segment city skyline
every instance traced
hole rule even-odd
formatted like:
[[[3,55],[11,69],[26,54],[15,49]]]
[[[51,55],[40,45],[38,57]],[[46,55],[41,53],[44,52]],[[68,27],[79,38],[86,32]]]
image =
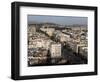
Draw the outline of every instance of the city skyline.
[[[86,17],[82,17],[68,16],[58,16],[44,15],[28,15],[28,24],[37,23],[52,23],[64,25],[72,25],[76,24],[83,25],[87,25],[88,21],[88,18]]]
[[[28,66],[34,66],[51,65],[64,65],[81,64],[87,64],[88,62],[88,31],[87,27],[88,19],[87,17],[81,17],[63,16],[57,16],[33,15],[28,15],[28,26],[27,30],[28,40],[27,39],[28,47]]]

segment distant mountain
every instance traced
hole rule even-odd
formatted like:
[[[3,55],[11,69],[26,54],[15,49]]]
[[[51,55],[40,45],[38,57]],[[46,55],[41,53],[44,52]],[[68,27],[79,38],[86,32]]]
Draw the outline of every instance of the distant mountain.
[[[28,24],[31,25],[37,25],[39,29],[40,28],[41,28],[42,25],[50,25],[48,26],[58,29],[68,28],[67,27],[69,28],[70,26],[71,28],[78,27],[87,27],[87,25],[76,24],[68,25],[64,25],[53,23],[45,22],[43,23],[36,22]]]

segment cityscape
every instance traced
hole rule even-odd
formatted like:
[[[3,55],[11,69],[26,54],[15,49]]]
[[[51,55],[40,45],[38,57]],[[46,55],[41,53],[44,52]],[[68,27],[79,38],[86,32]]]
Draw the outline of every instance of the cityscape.
[[[54,65],[72,65],[83,64],[87,64],[88,62],[88,32],[87,17],[79,17],[61,16],[52,16],[32,15],[28,15],[28,20],[27,35],[28,41],[27,39],[28,48],[27,46],[28,52],[28,57],[27,55],[28,61],[28,66],[37,66]]]

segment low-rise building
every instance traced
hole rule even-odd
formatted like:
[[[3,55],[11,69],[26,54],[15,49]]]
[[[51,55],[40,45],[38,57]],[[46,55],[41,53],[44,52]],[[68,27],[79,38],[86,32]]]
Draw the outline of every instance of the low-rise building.
[[[59,34],[60,38],[60,42],[65,42],[70,41],[70,35],[69,34],[61,33]]]
[[[82,56],[87,59],[88,57],[88,47],[86,46],[81,46],[83,47],[79,47],[78,53],[82,55],[80,56]]]
[[[28,31],[29,35],[34,34],[32,33],[36,33],[36,25],[29,25],[28,27]]]
[[[46,27],[42,27],[41,29],[40,27],[40,30],[46,33],[50,36],[52,36],[55,30],[55,28],[51,28],[50,26],[50,28]]]

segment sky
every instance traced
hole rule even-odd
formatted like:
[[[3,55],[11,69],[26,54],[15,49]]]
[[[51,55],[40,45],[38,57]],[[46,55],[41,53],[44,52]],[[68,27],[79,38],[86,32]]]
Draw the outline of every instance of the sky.
[[[69,25],[78,24],[83,25],[87,25],[88,19],[87,17],[82,17],[68,16],[57,16],[43,15],[28,15],[28,24],[37,23],[54,23],[64,25]]]

